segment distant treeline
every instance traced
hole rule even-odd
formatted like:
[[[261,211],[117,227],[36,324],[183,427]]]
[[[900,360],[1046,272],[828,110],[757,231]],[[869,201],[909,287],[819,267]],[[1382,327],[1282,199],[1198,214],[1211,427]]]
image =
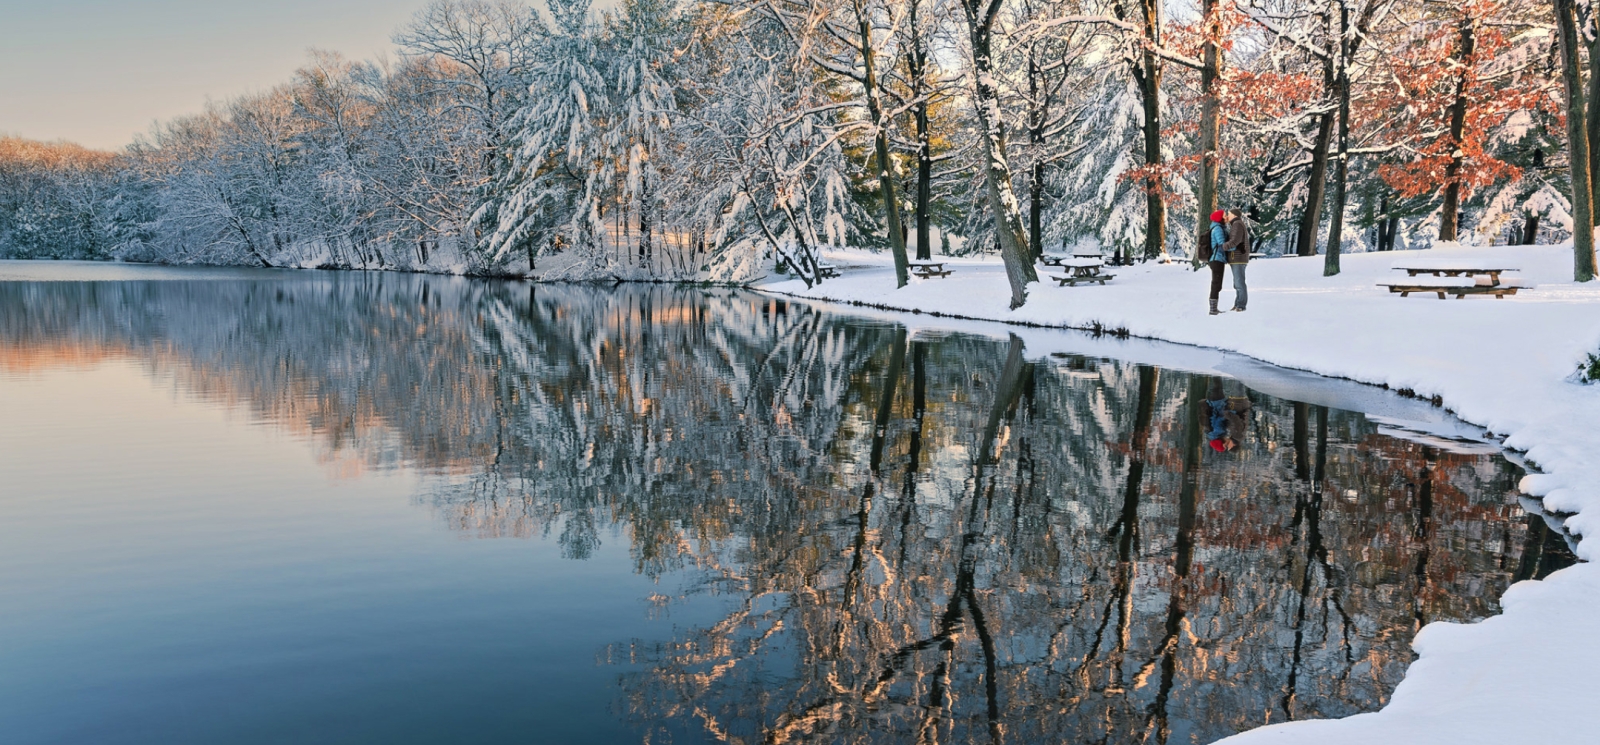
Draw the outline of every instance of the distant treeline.
[[[830,245],[886,246],[900,257],[950,249],[1031,254],[1084,241],[1136,257],[1191,256],[1211,208],[1242,206],[1256,223],[1257,245],[1275,252],[1382,250],[1447,240],[1526,243],[1571,235],[1562,67],[1550,7],[1506,0],[1262,0],[1184,4],[1142,0],[630,0],[597,16],[585,0],[547,0],[537,9],[509,1],[437,0],[396,33],[395,61],[357,62],[317,52],[290,82],[164,124],[116,155],[10,138],[0,140],[0,256],[311,266],[741,281],[779,266],[813,280],[818,249]]]

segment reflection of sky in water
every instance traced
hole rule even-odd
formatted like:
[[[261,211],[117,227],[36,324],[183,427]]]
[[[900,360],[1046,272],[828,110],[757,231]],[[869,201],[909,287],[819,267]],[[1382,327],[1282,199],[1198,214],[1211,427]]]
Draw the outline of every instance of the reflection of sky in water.
[[[27,742],[408,741],[550,742],[767,740],[785,733],[843,741],[1208,739],[1284,716],[1336,716],[1379,707],[1411,658],[1407,644],[1418,622],[1483,617],[1512,577],[1540,575],[1561,560],[1560,543],[1510,498],[1518,471],[1489,450],[1255,392],[1245,444],[1225,457],[1197,447],[1194,413],[1206,379],[1092,357],[1023,355],[1020,343],[966,336],[917,334],[722,290],[595,290],[350,274],[286,281],[0,284],[0,635],[0,726]]]

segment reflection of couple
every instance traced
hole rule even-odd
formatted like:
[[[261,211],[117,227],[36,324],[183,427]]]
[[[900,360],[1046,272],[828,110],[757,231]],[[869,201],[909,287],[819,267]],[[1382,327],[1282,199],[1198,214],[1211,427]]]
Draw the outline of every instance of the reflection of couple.
[[[1244,396],[1225,396],[1220,378],[1212,377],[1209,382],[1206,396],[1205,409],[1207,420],[1207,431],[1206,438],[1211,448],[1220,454],[1235,449],[1243,439],[1246,431],[1246,418],[1251,408],[1251,402]]]

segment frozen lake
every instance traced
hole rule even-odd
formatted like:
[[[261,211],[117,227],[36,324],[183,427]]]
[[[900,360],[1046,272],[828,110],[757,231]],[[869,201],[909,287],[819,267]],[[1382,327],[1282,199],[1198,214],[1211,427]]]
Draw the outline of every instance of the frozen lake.
[[[1207,742],[1266,723],[1377,710],[1411,662],[1410,638],[1423,623],[1491,616],[1505,587],[1572,562],[1562,538],[1517,503],[1520,468],[1423,405],[1361,388],[1243,365],[1235,378],[1162,363],[1160,353],[1118,355],[1072,332],[932,331],[721,288],[549,286],[390,274],[168,269],[0,262],[0,729],[7,743],[417,743],[972,742]],[[1209,399],[1232,406],[1236,448],[1212,437]]]

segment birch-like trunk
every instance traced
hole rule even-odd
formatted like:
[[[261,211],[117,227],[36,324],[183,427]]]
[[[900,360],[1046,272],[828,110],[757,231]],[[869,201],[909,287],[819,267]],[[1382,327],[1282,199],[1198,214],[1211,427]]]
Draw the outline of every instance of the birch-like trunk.
[[[974,102],[983,138],[988,199],[1011,290],[1010,308],[1014,309],[1026,303],[1028,284],[1039,280],[1028,252],[1027,239],[1013,186],[1007,153],[1005,133],[991,55],[993,23],[1003,0],[962,0],[972,46],[974,79]]]
[[[885,118],[876,73],[876,63],[870,18],[861,0],[855,0],[854,6],[857,20],[860,48],[863,64],[863,83],[869,114],[875,126],[875,148],[881,197],[885,203],[886,223],[896,270],[897,288],[905,286],[909,281],[907,256],[898,199],[895,186],[888,134],[889,121]]]

